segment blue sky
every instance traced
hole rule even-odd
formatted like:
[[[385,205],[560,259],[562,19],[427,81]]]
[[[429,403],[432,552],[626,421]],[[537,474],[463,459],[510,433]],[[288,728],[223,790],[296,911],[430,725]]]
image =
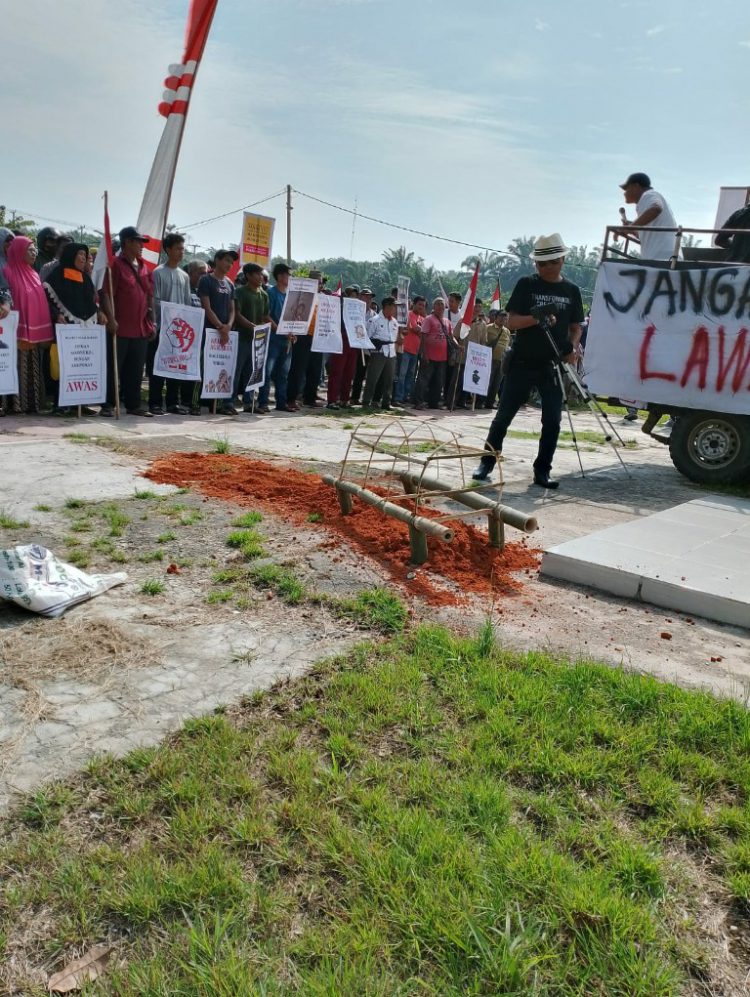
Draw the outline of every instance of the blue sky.
[[[171,220],[181,226],[246,205],[290,184],[313,195],[374,216],[457,239],[503,249],[514,236],[560,231],[569,244],[597,245],[622,202],[618,185],[631,170],[647,171],[683,225],[712,226],[720,185],[750,185],[750,4],[745,0],[658,0],[519,2],[480,0],[461,5],[441,0],[221,0],[193,97],[172,203]],[[0,203],[66,222],[100,225],[102,190],[109,188],[113,227],[134,222],[163,121],[156,112],[167,65],[180,59],[187,0],[115,4],[101,0],[27,0],[2,13],[4,34],[15,41],[3,55],[3,162]],[[298,259],[350,254],[353,217],[296,197],[292,253]],[[359,220],[354,235],[355,258],[378,258],[384,249],[402,244],[442,268],[457,266],[469,250]],[[187,230],[196,244],[218,245],[239,239],[240,214]],[[275,250],[285,247],[283,197],[256,209],[279,218]]]

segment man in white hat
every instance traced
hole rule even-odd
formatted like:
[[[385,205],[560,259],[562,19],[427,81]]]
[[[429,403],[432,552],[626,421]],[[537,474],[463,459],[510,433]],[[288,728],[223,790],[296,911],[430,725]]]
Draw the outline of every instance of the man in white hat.
[[[558,359],[572,363],[581,334],[581,326],[584,316],[580,289],[561,275],[566,248],[559,233],[537,238],[530,258],[535,262],[536,274],[518,280],[507,305],[508,315],[507,326],[515,335],[500,403],[489,431],[486,446],[488,450],[500,452],[508,429],[519,408],[525,403],[532,388],[538,388],[542,405],[542,428],[537,457],[534,463],[534,482],[541,487],[555,489],[560,483],[549,478],[560,429],[563,397],[554,366]],[[487,453],[473,473],[474,480],[487,481],[495,465],[495,453]]]

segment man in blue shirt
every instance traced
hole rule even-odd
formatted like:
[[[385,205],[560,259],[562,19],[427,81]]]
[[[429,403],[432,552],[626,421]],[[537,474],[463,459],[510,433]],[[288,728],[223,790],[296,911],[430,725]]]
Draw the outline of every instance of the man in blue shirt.
[[[297,337],[278,335],[276,330],[282,314],[291,272],[289,267],[283,263],[279,263],[274,266],[272,273],[275,284],[268,288],[269,308],[271,323],[271,337],[268,349],[265,382],[258,392],[258,407],[254,410],[261,415],[269,412],[268,404],[271,384],[273,382],[275,390],[275,406],[277,411],[296,411],[287,405],[287,382],[292,356],[292,347]],[[251,410],[251,395],[250,402],[245,398],[245,411]]]

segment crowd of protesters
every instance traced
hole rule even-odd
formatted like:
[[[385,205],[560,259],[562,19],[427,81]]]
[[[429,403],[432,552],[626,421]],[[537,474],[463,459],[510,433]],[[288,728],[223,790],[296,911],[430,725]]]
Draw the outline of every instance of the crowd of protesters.
[[[185,237],[169,232],[161,244],[166,260],[151,272],[142,259],[145,238],[132,225],[119,232],[119,249],[110,267],[110,277],[98,292],[92,279],[96,251],[48,227],[40,230],[35,243],[25,235],[0,227],[0,319],[12,309],[19,315],[17,334],[19,395],[0,397],[0,415],[45,412],[67,414],[54,403],[57,394],[56,325],[66,324],[107,326],[108,380],[107,400],[97,414],[112,417],[118,400],[127,414],[149,418],[167,413],[198,416],[214,408],[201,399],[201,384],[154,375],[162,303],[169,302],[203,308],[206,327],[216,330],[225,344],[232,330],[237,330],[238,350],[232,397],[220,402],[219,413],[236,417],[243,411],[266,415],[272,398],[276,411],[297,412],[303,407],[337,410],[359,405],[387,409],[406,405],[420,409],[494,407],[502,384],[501,362],[511,339],[504,312],[493,308],[486,314],[481,300],[477,300],[469,334],[463,339],[457,332],[461,294],[435,299],[430,308],[424,297],[416,296],[409,302],[405,323],[396,321],[397,291],[375,303],[371,288],[352,285],[332,293],[323,274],[312,270],[308,276],[318,280],[319,293],[358,298],[364,303],[368,336],[374,348],[366,351],[351,347],[342,326],[343,353],[325,355],[312,350],[316,313],[305,336],[270,335],[265,383],[256,393],[244,391],[253,367],[254,328],[269,323],[274,334],[281,319],[291,272],[284,262],[275,265],[270,276],[259,264],[247,263],[230,279],[238,258],[234,250],[218,250],[210,264],[196,260],[184,265]],[[488,396],[474,397],[463,392],[464,357],[468,341],[492,348],[492,371]],[[119,399],[115,399],[115,368],[119,376]],[[98,410],[85,408],[82,414],[95,415]],[[144,401],[143,378],[149,379]]]

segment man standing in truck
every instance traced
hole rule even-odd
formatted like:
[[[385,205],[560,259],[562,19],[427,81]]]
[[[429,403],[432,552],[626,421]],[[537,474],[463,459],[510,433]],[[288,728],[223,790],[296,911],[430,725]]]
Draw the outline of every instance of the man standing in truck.
[[[663,196],[652,188],[649,176],[644,173],[632,173],[620,187],[624,193],[624,199],[627,204],[635,204],[636,218],[632,221],[623,218],[624,229],[622,234],[629,235],[628,229],[652,226],[659,228],[676,228],[676,222],[670,207]],[[651,231],[644,230],[631,233],[641,241],[641,258],[645,260],[668,260],[674,255],[675,239],[675,232]]]

